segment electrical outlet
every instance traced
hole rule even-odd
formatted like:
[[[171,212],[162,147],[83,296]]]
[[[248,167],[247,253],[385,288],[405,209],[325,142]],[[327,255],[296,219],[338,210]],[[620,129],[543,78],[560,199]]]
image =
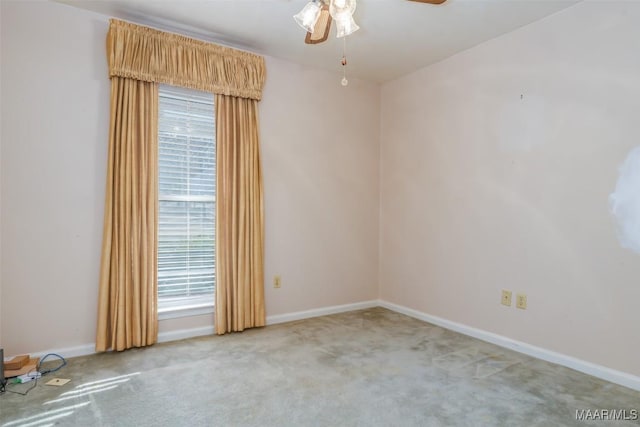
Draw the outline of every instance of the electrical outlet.
[[[501,304],[505,305],[510,307],[512,302],[512,292],[508,290],[502,290],[501,299]]]
[[[516,307],[520,309],[526,309],[527,307],[527,298],[526,294],[517,294],[516,299]]]
[[[274,279],[273,284],[274,288],[281,288],[281,276],[277,275],[273,277],[275,278]]]

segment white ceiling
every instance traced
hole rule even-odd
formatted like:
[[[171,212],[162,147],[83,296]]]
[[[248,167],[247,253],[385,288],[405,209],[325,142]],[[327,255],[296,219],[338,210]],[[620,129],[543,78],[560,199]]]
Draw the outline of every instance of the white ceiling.
[[[359,0],[354,16],[361,29],[347,38],[348,75],[375,82],[384,82],[412,72],[488,40],[540,19],[576,3],[581,0],[449,0],[438,6],[401,0]],[[232,46],[310,66],[341,72],[342,40],[336,39],[334,27],[328,41],[318,45],[305,45],[304,40],[305,33],[291,18],[306,4],[306,0],[59,0],[57,1],[111,16]]]

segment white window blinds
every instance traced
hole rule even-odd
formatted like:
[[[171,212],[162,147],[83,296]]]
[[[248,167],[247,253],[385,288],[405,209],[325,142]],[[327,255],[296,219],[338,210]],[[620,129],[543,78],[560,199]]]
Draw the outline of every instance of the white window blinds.
[[[206,299],[212,304],[215,284],[215,123],[213,94],[187,89],[161,85],[159,92],[159,184],[158,195],[159,203],[158,254],[158,296],[160,304],[190,305],[200,299]]]

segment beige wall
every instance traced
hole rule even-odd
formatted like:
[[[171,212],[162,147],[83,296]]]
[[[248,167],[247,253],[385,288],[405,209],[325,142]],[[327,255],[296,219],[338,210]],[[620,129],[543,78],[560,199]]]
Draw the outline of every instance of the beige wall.
[[[96,312],[98,269],[105,184],[107,127],[109,110],[109,89],[104,51],[105,19],[97,15],[80,12],[58,4],[38,2],[2,2],[2,50],[1,54],[2,104],[2,189],[1,235],[3,251],[1,262],[3,293],[0,315],[3,327],[1,340],[7,356],[15,353],[70,347],[93,342]]]
[[[1,225],[2,258],[0,262],[2,287],[0,344],[7,355],[81,346],[94,342],[98,274],[102,230],[109,106],[109,86],[104,48],[108,17],[50,2],[0,2],[2,37],[1,80],[2,90]],[[379,119],[379,86],[353,80],[346,90],[339,85],[340,76],[301,67],[267,57],[268,76],[261,111],[263,169],[265,179],[267,315],[273,315],[373,299],[377,297],[378,163],[379,132],[369,125]],[[211,326],[211,315],[161,321],[161,333]],[[282,274],[282,288],[274,292],[270,282],[273,274]]]
[[[609,207],[609,196],[616,186],[618,169],[632,149],[640,144],[640,54],[640,4],[625,2],[584,2],[550,17],[383,86],[381,136],[381,298],[417,310],[625,372],[640,376],[640,309],[640,265],[637,254],[620,246]],[[528,294],[528,310],[500,306],[500,290],[504,288]]]
[[[2,255],[2,214],[2,170],[1,166],[2,162],[2,122],[0,119],[0,311],[2,310],[2,261],[1,263]],[[0,6],[0,55],[3,50],[3,42],[5,39],[2,24],[1,26],[2,18],[2,9]],[[2,69],[0,65],[0,100],[3,98],[2,89]],[[2,347],[2,316],[0,312],[0,349]],[[0,102],[0,117],[2,117],[2,103]],[[0,58],[0,64],[1,62],[1,56]]]
[[[340,85],[341,76],[323,72],[267,57],[268,78],[261,107],[262,155],[264,169],[266,220],[266,296],[269,315],[377,299],[379,190],[378,186],[379,108],[379,86],[351,79],[347,89]],[[274,289],[271,282],[277,273],[282,276],[282,288]]]

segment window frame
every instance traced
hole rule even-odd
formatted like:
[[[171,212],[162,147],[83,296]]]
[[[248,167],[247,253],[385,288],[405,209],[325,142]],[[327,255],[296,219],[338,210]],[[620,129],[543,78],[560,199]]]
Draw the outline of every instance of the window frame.
[[[188,296],[162,297],[158,294],[156,301],[158,310],[158,320],[209,314],[214,312],[215,303],[216,273],[215,256],[216,252],[215,243],[215,227],[213,244],[214,260],[213,266],[214,270],[213,291],[204,295]],[[160,191],[160,173],[161,168],[160,159],[161,137],[160,139],[161,129],[160,122],[162,115],[160,108],[161,103],[159,98],[158,131],[158,219],[160,214],[160,201],[190,202],[213,202],[213,211],[214,225],[216,220],[216,184],[214,175],[214,195],[162,195]],[[160,85],[158,97],[163,97],[163,90],[167,91],[164,96],[176,99],[177,93],[182,92],[185,100],[189,100],[189,94],[197,93],[211,95],[211,105],[215,116],[215,101],[214,94],[196,90],[167,85]],[[214,130],[213,138],[214,142],[214,174],[216,169],[215,146],[215,117],[212,115]],[[158,221],[158,249],[160,246],[160,221]],[[157,273],[159,277],[160,270],[158,261]],[[160,254],[158,250],[158,259]]]

